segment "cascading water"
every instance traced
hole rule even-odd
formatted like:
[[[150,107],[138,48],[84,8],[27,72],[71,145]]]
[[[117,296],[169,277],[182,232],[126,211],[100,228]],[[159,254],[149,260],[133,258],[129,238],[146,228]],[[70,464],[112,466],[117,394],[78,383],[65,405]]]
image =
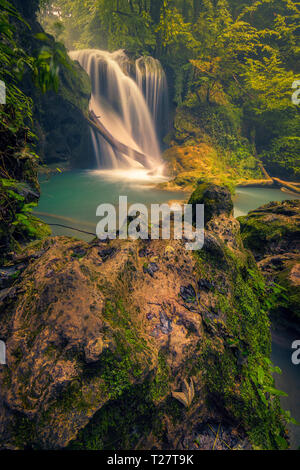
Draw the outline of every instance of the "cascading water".
[[[168,87],[166,75],[160,62],[156,59],[150,56],[144,56],[136,60],[136,79],[139,87],[143,93],[156,125],[157,132],[161,138],[167,133],[169,125],[168,126],[169,116],[169,108]]]
[[[126,154],[112,146],[97,130],[91,128],[92,138],[98,168],[143,168],[136,157],[136,151],[144,155],[144,168],[154,171],[162,167],[161,153],[152,116],[142,92],[136,82],[129,76],[131,69],[131,64],[124,51],[117,51],[113,53],[97,50],[82,50],[70,52],[70,56],[73,60],[77,60],[90,76],[92,88],[92,95],[90,103],[90,108],[109,135],[129,149]],[[158,91],[148,92],[149,98],[148,103],[152,102],[151,111],[157,113],[160,100],[155,98],[155,93],[159,94],[159,83],[154,83]],[[139,78],[141,84],[142,78]]]

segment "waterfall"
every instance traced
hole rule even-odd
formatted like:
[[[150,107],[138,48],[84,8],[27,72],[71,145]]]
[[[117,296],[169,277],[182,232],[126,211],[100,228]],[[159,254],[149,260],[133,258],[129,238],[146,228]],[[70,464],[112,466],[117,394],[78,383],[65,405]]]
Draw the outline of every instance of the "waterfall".
[[[124,51],[117,51],[113,53],[97,50],[70,51],[70,56],[73,60],[77,60],[90,76],[92,88],[92,94],[90,102],[90,108],[101,124],[110,135],[129,150],[126,154],[112,146],[97,130],[91,128],[91,135],[98,168],[142,168],[141,164],[136,157],[136,152],[143,154],[145,163],[144,167],[153,171],[162,166],[161,154],[154,123],[155,115],[159,113],[159,107],[160,99],[155,97],[155,92],[148,92],[149,97],[144,98],[142,90],[130,75],[132,68],[129,60]],[[159,78],[154,82],[159,94]],[[140,84],[143,78],[138,78]]]
[[[144,56],[136,60],[136,79],[139,87],[143,93],[155,123],[157,131],[161,139],[167,132],[169,127],[168,121],[169,119],[169,108],[168,87],[166,75],[160,62],[156,59],[150,56]]]

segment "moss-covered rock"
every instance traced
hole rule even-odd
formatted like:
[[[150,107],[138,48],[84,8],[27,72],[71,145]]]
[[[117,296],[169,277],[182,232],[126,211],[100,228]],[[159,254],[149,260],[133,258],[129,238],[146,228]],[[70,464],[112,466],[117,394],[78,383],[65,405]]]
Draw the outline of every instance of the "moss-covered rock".
[[[196,189],[191,196],[188,203],[194,206],[198,204],[204,204],[204,217],[205,225],[209,221],[214,217],[219,216],[223,214],[228,217],[233,214],[233,204],[230,192],[228,188],[224,187],[220,187],[216,185],[209,183],[203,183],[198,185]]]
[[[116,240],[107,244],[96,241],[89,244],[66,238],[53,238],[28,247],[18,262],[23,262],[24,267],[17,280],[2,296],[0,336],[7,344],[7,366],[0,368],[0,405],[0,437],[2,448],[56,448],[113,449],[154,448],[179,449],[210,448],[212,438],[206,439],[207,433],[219,426],[228,446],[235,448],[281,448],[286,445],[279,401],[270,391],[273,383],[269,361],[270,337],[264,283],[251,254],[244,249],[239,235],[239,225],[226,208],[218,210],[207,223],[205,245],[201,251],[193,253],[186,250],[183,240],[134,241]],[[151,274],[143,268],[155,261],[155,271]]]
[[[300,243],[300,200],[292,200],[294,201],[271,202],[251,212],[246,216],[239,218],[243,240],[246,247],[252,251],[256,259],[259,261],[267,255],[282,254],[288,252],[295,252],[299,251]]]
[[[211,182],[221,185],[226,184],[232,187],[238,184],[244,183],[249,180],[258,179],[262,177],[261,171],[253,154],[251,146],[246,138],[242,137],[240,115],[239,111],[228,103],[224,105],[198,103],[191,103],[187,101],[176,109],[173,128],[165,140],[169,147],[165,152],[163,156],[167,164],[168,170],[173,179],[162,186],[170,189],[183,188],[192,189],[198,180]]]
[[[226,165],[219,152],[210,144],[203,142],[190,142],[189,144],[181,145],[174,145],[165,151],[163,157],[166,162],[167,169],[172,178],[170,181],[161,184],[162,187],[170,190],[183,189],[193,191],[198,181],[205,181],[214,183],[218,185],[226,185],[232,187],[241,180],[239,173],[235,167]]]
[[[275,313],[277,318],[281,319],[286,318],[292,320],[295,324],[299,325],[300,313],[299,309],[300,301],[299,290],[300,292],[299,279],[300,258],[299,254],[300,244],[300,200],[292,200],[294,201],[273,202],[261,207],[254,211],[251,211],[247,216],[239,218],[241,226],[241,232],[244,243],[253,253],[258,262],[259,267],[269,282],[276,281],[284,290],[282,296],[278,298],[277,307]]]

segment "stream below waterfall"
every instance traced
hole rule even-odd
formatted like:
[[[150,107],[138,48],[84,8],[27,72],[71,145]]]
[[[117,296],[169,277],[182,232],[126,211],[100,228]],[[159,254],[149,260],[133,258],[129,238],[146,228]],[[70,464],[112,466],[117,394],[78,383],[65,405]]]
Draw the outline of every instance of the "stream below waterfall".
[[[119,196],[128,196],[128,205],[138,202],[147,205],[154,203],[164,203],[175,200],[180,201],[186,201],[189,197],[188,192],[168,191],[157,188],[156,184],[165,180],[160,176],[152,177],[142,170],[134,170],[124,171],[120,170],[106,171],[91,170],[93,171],[70,171],[54,175],[50,179],[41,181],[41,196],[37,210],[42,219],[49,223],[67,225],[90,232],[95,233],[96,225],[99,218],[96,217],[96,208],[103,203],[118,205]],[[277,201],[300,198],[283,192],[278,189],[252,188],[237,188],[234,199],[235,216],[239,217],[271,201]],[[63,228],[53,227],[53,234],[73,236],[89,241],[93,237]]]

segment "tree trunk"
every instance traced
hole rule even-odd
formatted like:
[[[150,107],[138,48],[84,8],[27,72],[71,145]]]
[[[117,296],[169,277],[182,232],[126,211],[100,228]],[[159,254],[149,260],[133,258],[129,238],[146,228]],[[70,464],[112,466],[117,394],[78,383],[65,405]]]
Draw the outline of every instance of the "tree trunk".
[[[133,158],[147,168],[148,166],[148,160],[146,155],[136,150],[131,148],[117,140],[115,137],[111,135],[109,131],[105,128],[101,122],[97,117],[93,111],[90,111],[88,120],[89,124],[93,127],[93,129],[100,133],[103,138],[113,147],[113,149],[130,157]]]
[[[161,11],[163,4],[163,0],[151,0],[150,9],[150,14],[154,24],[158,24],[160,21],[160,17]]]
[[[189,20],[189,7],[187,1],[188,0],[183,0],[182,13],[183,16],[186,22],[187,21]]]
[[[193,0],[193,9],[194,21],[195,23],[198,19],[200,13],[201,7],[201,0]]]

